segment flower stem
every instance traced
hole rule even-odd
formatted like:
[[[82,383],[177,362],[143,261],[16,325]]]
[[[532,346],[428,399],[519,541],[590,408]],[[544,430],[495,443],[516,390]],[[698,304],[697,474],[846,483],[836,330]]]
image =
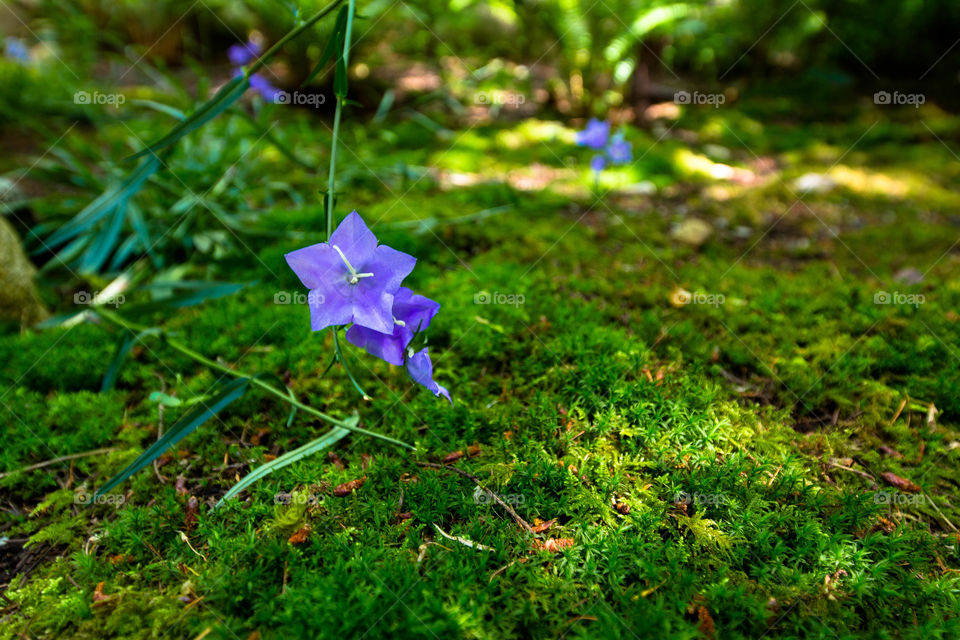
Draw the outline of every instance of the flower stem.
[[[298,36],[334,10],[344,0],[333,0],[332,3],[309,18],[300,25],[289,32],[269,49],[246,69],[245,75],[248,78],[259,69],[265,65],[269,59],[279,51],[285,44]],[[352,10],[350,16],[352,19]]]
[[[335,173],[339,129],[344,99],[338,96],[335,108],[334,121],[332,132],[332,136],[328,182],[326,216],[326,223],[327,240],[332,235],[335,216],[334,211]],[[348,0],[348,11],[345,30],[343,58],[344,63],[343,68],[345,72],[348,68],[349,51],[351,42],[352,24],[354,18],[355,0]]]
[[[338,96],[335,109],[330,156],[330,164],[328,178],[328,187],[326,197],[326,233],[328,242],[333,232],[335,216],[334,211],[335,176],[338,139],[344,98]],[[348,9],[344,35],[343,64],[344,73],[348,68],[349,54],[355,10],[355,0],[348,0]],[[366,399],[370,398],[360,387],[349,368],[343,356],[336,327],[331,327],[335,348],[335,359],[340,362],[357,391]],[[335,244],[334,247],[348,267],[354,280],[361,277],[369,277],[374,274],[357,274],[340,249]]]
[[[411,450],[416,449],[408,444],[390,437],[358,427],[349,424],[302,403],[292,397],[285,391],[277,388],[252,375],[232,369],[206,357],[180,342],[170,337],[165,331],[161,330],[160,335],[166,344],[177,351],[210,368],[230,376],[240,378],[247,378],[250,382],[264,391],[305,412],[336,426],[361,434],[376,438]],[[138,333],[144,331],[147,327],[134,323],[111,311],[100,307],[94,312],[100,317],[132,333]]]

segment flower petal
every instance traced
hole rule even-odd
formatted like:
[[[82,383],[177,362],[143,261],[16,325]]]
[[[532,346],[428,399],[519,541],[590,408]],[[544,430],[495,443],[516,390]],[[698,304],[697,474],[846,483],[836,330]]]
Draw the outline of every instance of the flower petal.
[[[412,334],[427,329],[432,318],[439,312],[440,304],[420,294],[414,294],[409,288],[400,287],[395,295],[393,310],[394,319],[403,321]]]
[[[332,278],[348,274],[346,266],[336,252],[326,243],[319,243],[285,254],[285,260],[307,289],[316,289]]]
[[[343,219],[337,228],[330,236],[329,244],[338,246],[357,271],[361,272],[371,270],[364,266],[371,258],[377,246],[377,238],[370,230],[357,212],[353,211]]]
[[[362,269],[363,271],[373,273],[373,277],[363,279],[368,286],[372,284],[390,294],[396,294],[404,278],[411,273],[416,263],[416,258],[385,245],[379,245],[375,250],[370,260],[365,263]],[[353,265],[359,270],[359,266]]]
[[[344,292],[344,287],[351,286],[343,280],[343,286],[328,285],[321,288],[312,290],[308,296],[308,304],[311,315],[311,330],[318,331],[333,326],[347,325],[353,317],[354,309],[352,301]]]
[[[408,373],[415,382],[425,387],[437,396],[443,395],[453,404],[448,390],[434,381],[432,377],[433,371],[432,363],[429,357],[427,348],[426,348],[407,358],[407,364]]]
[[[350,285],[351,291],[352,321],[357,325],[383,333],[389,333],[393,330],[394,324],[392,313],[394,298],[393,293],[387,293],[380,287],[367,285],[366,282],[376,278],[366,278],[356,285]]]
[[[404,361],[404,350],[414,335],[406,328],[395,325],[392,335],[379,332],[355,324],[347,330],[346,335],[348,342],[389,363],[398,366],[402,366]]]

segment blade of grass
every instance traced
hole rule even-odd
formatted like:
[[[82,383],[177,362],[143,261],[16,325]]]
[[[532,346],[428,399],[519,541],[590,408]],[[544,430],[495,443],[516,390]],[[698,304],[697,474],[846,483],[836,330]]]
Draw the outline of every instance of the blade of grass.
[[[239,378],[222,385],[219,392],[207,403],[197,406],[179,419],[175,424],[122,471],[111,479],[95,493],[94,500],[109,491],[158,458],[165,450],[174,445],[241,396],[250,388],[250,378]]]
[[[348,429],[334,427],[324,435],[267,463],[255,469],[232,487],[214,507],[216,509],[252,484],[276,471],[305,457],[316,453],[331,446],[350,433]],[[359,422],[357,415],[343,420],[347,423],[356,426]]]

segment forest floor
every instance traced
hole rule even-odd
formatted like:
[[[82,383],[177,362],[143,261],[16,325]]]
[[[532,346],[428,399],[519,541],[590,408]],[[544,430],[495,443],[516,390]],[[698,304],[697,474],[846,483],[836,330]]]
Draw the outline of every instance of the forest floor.
[[[0,584],[0,638],[634,637],[957,637],[960,633],[960,472],[960,264],[959,119],[927,105],[918,110],[856,105],[827,117],[768,97],[715,109],[660,108],[649,129],[628,129],[636,161],[593,180],[570,124],[545,118],[433,129],[410,119],[368,128],[346,119],[338,214],[357,209],[383,242],[419,258],[406,284],[443,305],[428,332],[435,377],[453,396],[453,407],[412,383],[402,371],[353,349],[347,360],[371,400],[362,400],[340,366],[322,376],[333,351],[329,332],[311,334],[306,306],[275,304],[278,292],[304,292],[282,254],[323,239],[322,172],[297,165],[231,115],[203,130],[170,158],[173,187],[208,194],[231,213],[255,212],[256,233],[229,232],[200,206],[204,233],[166,269],[179,277],[251,283],[237,293],[182,310],[141,315],[212,359],[247,371],[275,373],[306,403],[338,416],[358,412],[361,426],[416,445],[415,454],[357,435],[273,474],[215,512],[212,505],[248,470],[319,435],[327,426],[300,413],[288,427],[286,405],[251,391],[117,490],[110,501],[87,507],[82,499],[123,468],[221,378],[147,335],[133,350],[112,391],[98,391],[120,333],[92,323],[25,333],[11,326],[0,337]],[[274,135],[320,168],[329,130],[302,113],[285,113]],[[77,155],[95,140],[119,150],[143,124],[120,122],[75,132]],[[40,284],[54,312],[70,311],[75,290],[44,275]],[[464,475],[418,463],[450,464],[475,476],[537,531],[531,533]],[[36,219],[54,215],[76,183],[33,202]],[[32,464],[102,449],[108,450],[29,470]]]

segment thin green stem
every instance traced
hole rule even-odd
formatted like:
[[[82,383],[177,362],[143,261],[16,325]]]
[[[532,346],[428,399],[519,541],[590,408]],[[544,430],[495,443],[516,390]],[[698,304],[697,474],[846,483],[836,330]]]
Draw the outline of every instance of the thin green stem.
[[[326,197],[326,233],[328,241],[333,232],[335,217],[334,204],[337,149],[344,97],[337,96],[332,134],[328,180],[328,187]],[[352,34],[352,27],[355,11],[355,0],[349,0],[344,38],[344,46],[342,55],[344,73],[349,67],[349,56]],[[335,347],[335,358],[343,367],[355,388],[365,399],[370,398],[359,385],[349,368],[343,355],[336,326],[331,328]],[[339,248],[334,246],[349,269],[354,279],[372,276],[373,274],[357,274]]]
[[[335,351],[335,358],[340,362],[356,390],[358,391],[365,400],[369,400],[370,398],[356,380],[346,361],[340,344],[337,330],[334,327],[333,332]]]
[[[326,414],[293,398],[285,391],[277,388],[252,375],[240,371],[234,370],[206,357],[180,342],[172,338],[165,332],[161,330],[160,334],[165,342],[172,348],[200,363],[212,369],[233,377],[249,379],[250,383],[289,404],[307,413],[336,426],[361,434],[376,438],[399,446],[413,450],[413,446],[381,434],[357,427]],[[100,317],[121,327],[131,332],[140,332],[148,328],[127,320],[118,314],[98,306],[95,313]]]
[[[309,18],[303,23],[289,32],[262,55],[247,68],[245,74],[247,78],[265,65],[267,61],[281,49],[285,44],[298,36],[334,10],[344,0],[334,0],[332,3]],[[349,34],[349,25],[347,28]]]
[[[332,136],[328,182],[326,216],[327,238],[331,237],[333,230],[333,223],[335,218],[334,211],[335,175],[337,149],[342,110],[344,99],[338,96],[335,110]],[[355,0],[349,0],[345,31],[343,57],[344,64],[343,68],[345,72],[348,68],[349,54],[355,7]]]

